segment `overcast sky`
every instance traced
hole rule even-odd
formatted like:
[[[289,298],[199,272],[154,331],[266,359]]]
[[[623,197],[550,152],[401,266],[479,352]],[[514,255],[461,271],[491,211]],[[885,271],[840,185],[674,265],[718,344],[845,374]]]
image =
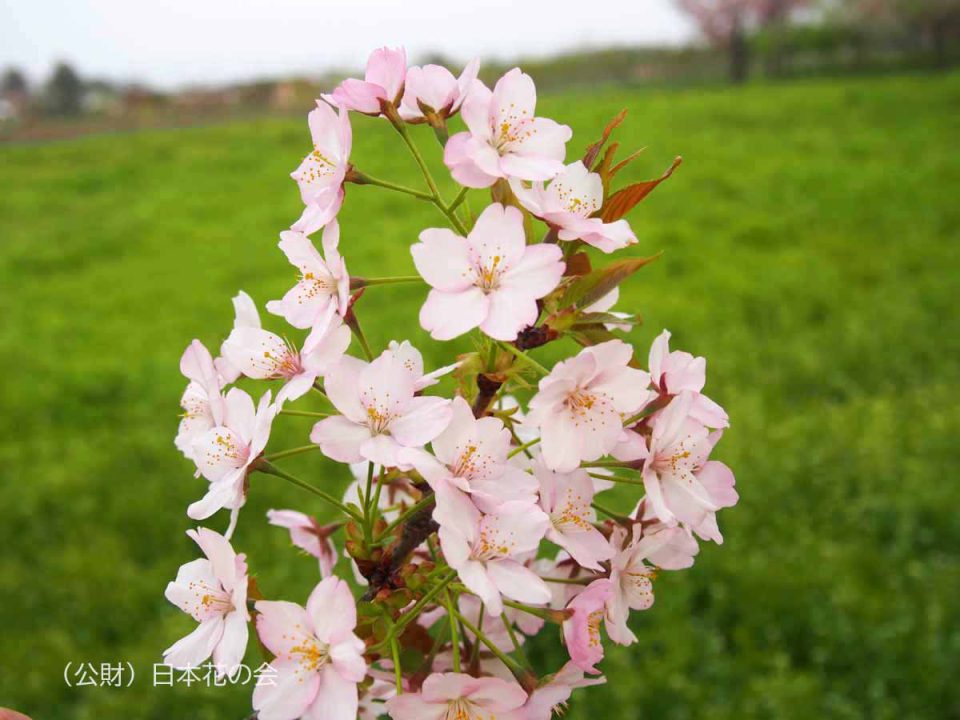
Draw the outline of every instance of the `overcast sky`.
[[[460,60],[475,56],[504,58],[548,54],[572,48],[630,44],[679,43],[691,36],[691,26],[674,10],[672,0],[602,0],[598,2],[559,0],[238,0],[0,0],[0,66],[16,65],[26,70],[32,81],[45,77],[56,59],[71,61],[83,75],[117,80],[142,81],[167,88],[196,83],[210,83],[298,73],[311,74],[333,67],[361,67],[370,49],[383,45],[405,45],[412,61],[432,50]]]

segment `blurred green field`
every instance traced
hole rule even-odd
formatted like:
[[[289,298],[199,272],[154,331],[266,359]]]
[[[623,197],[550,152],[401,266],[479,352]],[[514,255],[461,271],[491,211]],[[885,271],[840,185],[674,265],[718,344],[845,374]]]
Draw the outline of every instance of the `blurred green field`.
[[[628,172],[631,179],[654,176],[682,153],[685,165],[631,215],[642,253],[666,252],[632,282],[621,305],[646,317],[632,337],[642,355],[663,326],[673,330],[675,346],[709,357],[708,392],[731,412],[732,427],[717,452],[736,471],[742,502],[721,516],[726,545],[705,546],[691,571],[660,574],[655,608],[634,618],[639,645],[608,650],[606,686],[582,692],[567,715],[571,720],[960,717],[960,487],[954,475],[960,460],[960,320],[957,315],[960,227],[960,74],[691,91],[605,92],[544,98],[540,110],[574,127],[573,157],[622,106],[632,110],[619,140],[650,149]],[[301,208],[295,186],[287,177],[309,145],[305,122],[267,121],[226,126],[100,137],[56,144],[0,148],[0,611],[0,702],[45,719],[178,718],[230,720],[248,714],[250,688],[151,688],[151,665],[192,623],[161,596],[180,564],[194,557],[185,508],[204,488],[172,446],[181,390],[178,355],[193,336],[215,348],[233,320],[229,297],[242,287],[260,303],[281,295],[294,276],[274,241]],[[353,187],[342,214],[342,250],[354,275],[410,274],[409,248],[421,228],[441,223],[435,209],[376,188]],[[319,510],[309,496],[266,476],[257,476],[236,537],[266,593],[302,602],[316,578],[316,562],[291,550],[285,532],[267,526],[262,513],[272,506]],[[446,357],[413,323],[425,290],[401,285],[372,289],[359,310],[373,345],[408,336],[435,364]],[[415,166],[385,126],[363,117],[355,121],[355,162],[372,174],[417,184]],[[65,663],[132,661],[139,674],[132,688],[67,688],[62,677]],[[316,483],[339,489],[347,477],[315,454],[288,462]],[[309,420],[284,416],[276,422],[271,450],[302,444]],[[562,661],[551,635],[533,649],[547,669]],[[433,155],[432,137],[417,135]]]

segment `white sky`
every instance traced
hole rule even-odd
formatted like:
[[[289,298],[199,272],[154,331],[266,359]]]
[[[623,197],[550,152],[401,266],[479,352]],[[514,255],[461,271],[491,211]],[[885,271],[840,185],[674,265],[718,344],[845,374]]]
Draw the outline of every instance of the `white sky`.
[[[693,34],[689,24],[676,11],[671,0],[475,0],[467,3],[462,0],[0,0],[0,67],[19,65],[34,82],[46,76],[55,60],[71,61],[84,76],[147,82],[167,89],[193,83],[209,83],[297,73],[312,74],[334,67],[362,67],[369,50],[382,45],[405,45],[412,62],[430,50],[461,60],[474,56],[505,58],[544,55],[571,48],[682,42]]]

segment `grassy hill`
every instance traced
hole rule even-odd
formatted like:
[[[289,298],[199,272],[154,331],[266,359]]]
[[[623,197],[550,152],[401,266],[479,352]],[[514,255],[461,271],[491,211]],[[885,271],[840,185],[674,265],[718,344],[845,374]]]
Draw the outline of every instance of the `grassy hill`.
[[[732,426],[718,452],[735,470],[743,502],[721,516],[726,545],[705,546],[692,570],[659,576],[654,608],[634,618],[639,645],[607,652],[608,685],[582,692],[567,715],[573,720],[960,717],[960,517],[955,469],[960,461],[960,320],[957,315],[960,74],[767,86],[735,90],[585,93],[544,99],[541,112],[575,127],[574,156],[622,106],[632,110],[620,141],[650,149],[630,171],[632,179],[656,175],[679,153],[686,163],[631,216],[643,254],[666,251],[630,285],[622,306],[642,313],[646,322],[631,335],[642,356],[662,327],[673,330],[675,346],[709,357],[708,391],[731,412]],[[215,348],[233,320],[229,297],[242,287],[259,302],[281,296],[293,274],[274,242],[301,207],[294,184],[287,177],[309,145],[305,122],[264,121],[198,129],[98,137],[60,144],[0,148],[0,602],[0,702],[48,720],[136,717],[231,720],[248,714],[251,688],[152,687],[151,665],[192,623],[161,596],[179,565],[194,556],[185,509],[204,487],[172,446],[182,385],[177,357],[193,336]],[[440,223],[434,209],[375,188],[353,187],[342,215],[342,251],[357,276],[412,273],[408,248],[421,228]],[[258,475],[236,537],[266,594],[302,601],[316,579],[316,562],[292,552],[286,534],[260,520],[270,506],[320,510],[294,488]],[[413,324],[424,290],[400,285],[370,289],[362,321],[374,347],[408,337],[435,363],[447,356]],[[356,164],[371,173],[415,185],[416,168],[385,126],[362,117],[355,122]],[[131,688],[66,688],[65,663],[131,661],[138,674]],[[288,463],[316,482],[338,489],[348,478],[314,454]],[[302,444],[310,420],[283,416],[275,426],[272,450]],[[543,668],[558,667],[562,651],[549,635],[532,650]]]

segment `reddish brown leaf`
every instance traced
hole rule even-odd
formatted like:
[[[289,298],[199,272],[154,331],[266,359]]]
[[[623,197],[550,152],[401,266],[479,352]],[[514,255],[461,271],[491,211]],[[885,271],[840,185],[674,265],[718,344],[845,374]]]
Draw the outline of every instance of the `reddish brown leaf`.
[[[589,256],[584,252],[576,252],[566,260],[566,269],[563,276],[580,276],[585,275],[591,272],[592,268]]]
[[[608,139],[613,130],[621,124],[627,115],[627,109],[623,109],[607,124],[602,134],[602,138],[588,147],[583,158],[583,163],[587,168],[591,168],[596,160],[601,149]]]
[[[674,171],[682,162],[682,158],[678,156],[667,170],[660,178],[631,185],[616,192],[609,198],[602,209],[600,216],[607,223],[613,222],[623,217],[649,194],[662,182],[671,176]]]
[[[618,260],[603,268],[593,271],[587,275],[578,278],[568,286],[558,304],[559,308],[565,308],[575,304],[580,308],[587,307],[605,296],[615,288],[623,281],[642,267],[659,258],[658,254],[647,258],[629,258]]]

